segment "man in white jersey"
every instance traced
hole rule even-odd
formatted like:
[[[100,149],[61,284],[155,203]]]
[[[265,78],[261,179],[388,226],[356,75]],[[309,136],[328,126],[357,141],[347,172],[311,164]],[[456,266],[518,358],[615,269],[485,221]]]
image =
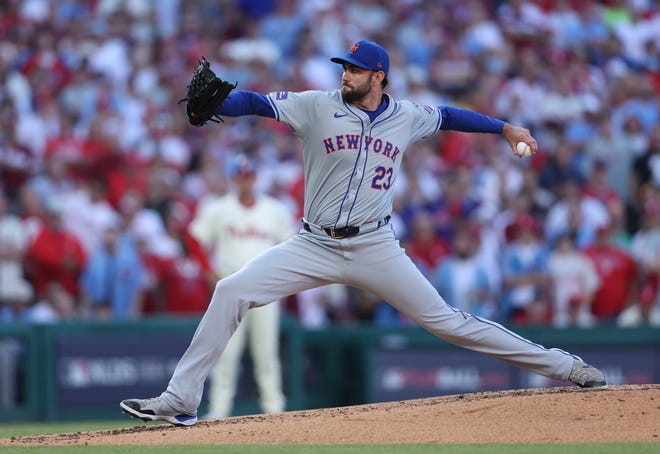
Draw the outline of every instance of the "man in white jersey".
[[[472,111],[446,106],[431,107],[394,99],[383,91],[387,84],[389,57],[384,47],[364,39],[354,44],[345,56],[331,59],[343,67],[340,91],[275,92],[265,95],[247,91],[234,91],[217,112],[220,116],[256,115],[273,118],[288,125],[302,142],[305,185],[304,220],[299,233],[248,262],[240,271],[218,282],[209,307],[198,327],[189,347],[180,360],[166,389],[160,396],[148,399],[126,399],[119,404],[125,413],[144,420],[164,420],[176,425],[193,425],[197,419],[196,412],[202,397],[204,381],[248,310],[301,291],[331,283],[342,283],[373,293],[435,335],[459,346],[490,355],[524,369],[552,378],[568,381],[582,387],[602,387],[608,384],[601,372],[570,353],[536,344],[491,321],[460,311],[447,304],[400,247],[389,221],[394,193],[393,186],[398,178],[402,158],[409,143],[431,136],[441,130],[501,134],[515,154],[517,142],[526,142],[536,153],[537,143],[528,130]]]
[[[229,276],[237,271],[248,261],[263,251],[289,238],[292,234],[292,218],[284,204],[272,197],[255,193],[256,167],[245,155],[239,155],[233,160],[231,168],[233,191],[226,195],[203,204],[190,225],[191,233],[207,248],[214,247],[215,269],[220,278]],[[248,312],[226,347],[211,375],[208,418],[229,417],[233,406],[241,357],[248,337],[254,366],[255,377],[259,390],[261,408],[266,413],[278,413],[284,411],[285,399],[282,390],[281,367],[279,357],[279,331],[280,309],[279,300]]]

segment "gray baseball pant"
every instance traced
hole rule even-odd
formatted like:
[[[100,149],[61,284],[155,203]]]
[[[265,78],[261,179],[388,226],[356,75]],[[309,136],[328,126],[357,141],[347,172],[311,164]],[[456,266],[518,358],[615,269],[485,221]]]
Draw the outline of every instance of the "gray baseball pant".
[[[237,272],[219,281],[216,287],[210,304],[197,329],[187,350],[181,358],[162,397],[173,409],[190,415],[196,412],[202,398],[204,382],[244,315],[250,308],[261,306],[307,289],[331,283],[341,283],[371,292],[386,301],[434,335],[461,347],[484,353],[519,367],[555,379],[566,380],[577,357],[559,349],[545,348],[510,331],[497,323],[470,315],[448,305],[405,253],[395,236],[390,224],[372,232],[345,239],[334,239],[326,235],[303,230],[288,240],[258,255]]]

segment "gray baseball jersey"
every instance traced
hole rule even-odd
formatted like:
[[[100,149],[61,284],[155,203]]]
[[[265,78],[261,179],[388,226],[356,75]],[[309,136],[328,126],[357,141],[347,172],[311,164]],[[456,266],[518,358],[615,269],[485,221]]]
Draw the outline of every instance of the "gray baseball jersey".
[[[304,217],[311,223],[322,226],[343,227],[350,225],[359,225],[383,218],[391,213],[394,192],[392,188],[398,176],[404,152],[410,142],[427,137],[437,132],[442,121],[438,110],[406,101],[395,102],[390,96],[389,107],[372,122],[365,112],[344,102],[339,91],[328,92],[308,91],[303,93],[283,92],[270,93],[268,98],[276,114],[276,119],[289,125],[302,142],[304,155],[305,195]]]
[[[278,121],[288,124],[303,143],[303,161],[306,185],[304,217],[309,224],[296,235],[255,257],[240,270],[217,284],[210,306],[200,323],[190,345],[178,364],[162,399],[176,410],[186,414],[193,414],[201,402],[204,381],[246,312],[251,308],[268,304],[285,296],[330,283],[343,283],[375,294],[437,336],[462,347],[490,355],[525,369],[553,378],[567,380],[576,357],[559,349],[549,349],[521,337],[499,324],[463,312],[447,304],[400,247],[391,226],[381,221],[392,211],[393,187],[397,178],[405,149],[409,143],[437,132],[442,122],[438,109],[397,101],[390,97],[388,107],[372,122],[366,113],[342,100],[340,92],[309,91],[300,93],[278,92],[267,95]],[[357,235],[344,238],[331,237],[324,227],[344,228],[348,226],[360,228]]]

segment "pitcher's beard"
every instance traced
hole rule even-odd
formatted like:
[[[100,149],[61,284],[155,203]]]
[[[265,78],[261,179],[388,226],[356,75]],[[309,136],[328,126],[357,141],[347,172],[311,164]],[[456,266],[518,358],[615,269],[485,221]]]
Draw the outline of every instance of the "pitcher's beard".
[[[341,95],[343,100],[348,103],[353,103],[362,99],[370,93],[371,89],[370,85],[366,85],[365,87],[355,87],[351,89],[347,90],[345,85],[341,90]]]

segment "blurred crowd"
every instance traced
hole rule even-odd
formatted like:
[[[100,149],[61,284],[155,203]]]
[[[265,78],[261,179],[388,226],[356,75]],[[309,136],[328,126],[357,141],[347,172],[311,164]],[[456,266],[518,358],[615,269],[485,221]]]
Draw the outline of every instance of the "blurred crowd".
[[[448,302],[465,311],[513,325],[575,326],[660,324],[660,8],[654,0],[444,0],[196,0],[4,0],[0,10],[0,321],[50,322],[74,319],[131,319],[165,315],[201,315],[214,288],[207,261],[213,260],[186,231],[199,202],[232,190],[226,176],[231,156],[246,152],[258,165],[258,189],[284,201],[297,219],[302,216],[301,146],[287,127],[267,118],[244,117],[195,129],[187,123],[181,98],[199,57],[204,56],[221,77],[256,92],[338,89],[341,68],[329,61],[360,39],[376,40],[390,51],[389,94],[432,106],[449,104],[482,112],[529,128],[539,143],[539,153],[531,159],[517,159],[497,135],[444,132],[408,148],[397,183],[393,224],[403,246]],[[360,322],[406,326],[414,323],[371,294],[335,285],[288,297],[285,310],[309,327]]]

